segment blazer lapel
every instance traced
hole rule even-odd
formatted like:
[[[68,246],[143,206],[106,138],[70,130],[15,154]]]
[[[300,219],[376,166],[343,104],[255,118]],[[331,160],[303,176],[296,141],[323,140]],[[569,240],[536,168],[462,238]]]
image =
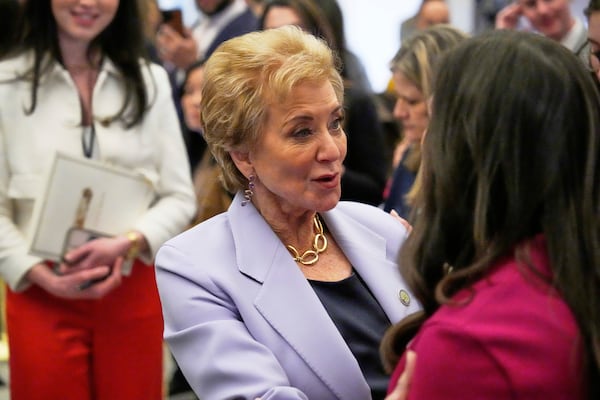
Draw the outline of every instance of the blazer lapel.
[[[257,309],[269,323],[297,353],[332,392],[340,399],[370,399],[370,390],[355,359],[312,288],[281,242],[252,205],[241,207],[239,193],[230,207],[230,219],[236,247],[240,271],[263,285],[254,301]]]
[[[352,265],[367,285],[392,323],[396,322],[419,309],[416,299],[411,299],[406,285],[399,272],[397,261],[387,259],[386,239],[346,215],[340,215],[335,209],[324,214],[323,217],[328,228]],[[404,301],[399,297],[403,295]]]

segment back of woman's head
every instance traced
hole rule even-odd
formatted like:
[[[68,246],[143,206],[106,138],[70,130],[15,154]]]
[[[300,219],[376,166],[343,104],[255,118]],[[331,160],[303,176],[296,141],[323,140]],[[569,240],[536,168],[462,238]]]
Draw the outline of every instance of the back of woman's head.
[[[325,42],[295,26],[286,26],[278,28],[249,33],[227,41],[218,47],[205,64],[205,76],[202,94],[202,106],[201,117],[204,135],[211,151],[222,168],[224,185],[231,192],[243,189],[248,181],[237,169],[228,152],[237,149],[252,149],[257,143],[268,114],[269,108],[277,104],[284,104],[295,87],[303,83],[320,83],[329,81],[332,85],[339,101],[343,104],[343,83],[338,71],[337,60]]]
[[[587,69],[571,52],[550,39],[524,32],[496,31],[463,42],[441,59],[434,87],[433,112],[424,146],[422,206],[412,233],[402,251],[403,270],[428,314],[458,289],[478,278],[498,258],[511,252],[526,240],[541,233],[546,239],[553,276],[552,282],[564,296],[578,320],[587,346],[592,375],[597,383],[600,360],[600,119],[600,99]],[[452,274],[445,276],[443,264],[454,266]]]
[[[441,60],[436,77],[432,115],[426,140],[427,188],[425,207],[431,206],[431,212],[444,214],[446,220],[457,211],[456,218],[463,218],[462,213],[468,214],[471,221],[469,239],[475,241],[478,253],[495,241],[508,241],[507,245],[541,232],[551,225],[553,214],[572,212],[560,225],[571,223],[584,212],[594,212],[593,201],[598,201],[598,171],[597,167],[600,103],[589,74],[579,60],[561,46],[536,35],[512,32],[495,32],[465,42]]]
[[[390,64],[390,68],[392,72],[400,72],[422,92],[425,98],[429,97],[431,93],[431,87],[432,71],[437,61],[442,54],[466,38],[466,34],[458,29],[446,24],[440,24],[420,31],[412,36],[407,41],[403,42],[401,47],[393,58]]]

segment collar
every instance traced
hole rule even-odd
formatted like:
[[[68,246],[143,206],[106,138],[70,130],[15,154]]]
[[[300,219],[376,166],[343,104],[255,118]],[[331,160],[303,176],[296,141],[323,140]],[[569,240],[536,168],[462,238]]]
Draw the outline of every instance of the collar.
[[[45,71],[40,77],[40,84],[44,84],[49,79],[53,76],[60,76],[69,81],[71,80],[69,73],[63,65],[51,58],[49,54],[46,54],[42,62],[42,71]],[[108,75],[120,75],[120,71],[117,67],[108,57],[104,56],[101,63],[98,78],[98,82],[103,79]],[[33,51],[29,51],[25,54],[24,58],[26,65],[33,66]]]
[[[585,27],[583,23],[577,18],[575,18],[575,22],[564,38],[559,42],[564,46],[570,50],[575,52],[584,44],[587,39],[587,32]]]
[[[202,15],[202,18],[193,32],[193,36],[197,43],[201,57],[203,57],[206,51],[220,32],[232,21],[237,17],[246,11],[247,7],[245,0],[234,0],[229,6],[218,13],[210,16]]]

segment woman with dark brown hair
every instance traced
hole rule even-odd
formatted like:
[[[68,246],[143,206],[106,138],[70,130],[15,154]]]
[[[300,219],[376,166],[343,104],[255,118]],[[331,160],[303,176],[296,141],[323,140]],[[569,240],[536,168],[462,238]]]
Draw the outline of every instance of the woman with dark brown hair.
[[[418,199],[420,207],[412,232],[400,252],[401,272],[425,309],[419,315],[400,322],[386,334],[382,349],[389,368],[396,368],[390,390],[405,371],[402,385],[409,381],[407,399],[599,399],[600,388],[600,99],[589,72],[574,54],[556,42],[539,35],[504,30],[465,40],[442,58],[433,89],[432,115],[423,147],[422,186]]]

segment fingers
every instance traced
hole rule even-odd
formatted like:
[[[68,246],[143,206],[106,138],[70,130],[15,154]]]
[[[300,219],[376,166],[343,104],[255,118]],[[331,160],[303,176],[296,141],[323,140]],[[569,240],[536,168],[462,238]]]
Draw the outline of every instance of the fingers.
[[[94,299],[101,298],[117,287],[121,285],[122,281],[122,273],[121,273],[123,258],[118,258],[111,271],[110,268],[108,273],[94,280],[84,282],[79,288],[81,297]]]
[[[171,57],[176,50],[181,44],[185,38],[182,36],[175,30],[167,24],[162,24],[159,29],[156,38],[156,46],[158,51],[160,55],[166,57],[166,58]]]
[[[160,26],[160,27],[157,33],[155,42],[157,50],[162,59],[169,59],[176,42],[180,37],[178,33],[173,30],[172,28],[165,24]]]
[[[412,231],[412,227],[409,222],[401,217],[400,216],[395,209],[393,209],[390,211],[390,215],[391,215],[401,223],[406,229],[408,234]]]
[[[192,35],[184,37],[180,35],[170,27],[165,26],[160,29],[155,42],[158,53],[160,57],[163,61],[167,61],[171,63],[175,66],[181,69],[187,69],[193,62],[197,61],[199,56],[197,43]]]
[[[114,263],[112,267],[105,265],[84,269],[75,269],[64,275],[60,275],[55,272],[45,264],[39,264],[30,269],[27,273],[26,277],[31,283],[35,284],[54,296],[69,299],[94,299],[101,298],[121,284],[122,280],[121,272],[122,268],[123,258],[119,257]]]
[[[416,363],[416,354],[414,351],[408,350],[406,356],[406,360],[404,369],[398,381],[396,386],[392,392],[384,400],[404,400],[408,399],[408,395]]]
[[[86,282],[95,281],[105,278],[111,274],[111,268],[108,266],[100,266],[92,268],[78,271],[66,276],[73,278],[72,281],[76,287],[82,288],[86,288]]]
[[[182,38],[182,36],[175,30],[167,24],[163,24],[159,27],[157,40],[173,41]]]
[[[101,266],[89,269],[80,270],[64,275],[59,275],[51,274],[43,280],[37,280],[35,283],[50,293],[58,297],[70,299],[85,298],[95,298],[88,293],[85,293],[85,289],[90,286],[92,282],[98,281],[111,274],[111,268],[107,266]]]
[[[414,372],[415,367],[416,363],[416,354],[414,351],[408,350],[406,356],[406,363],[405,368],[399,380],[398,386],[400,387],[400,391],[406,395],[400,399],[404,399],[408,397],[408,393]]]
[[[124,255],[127,250],[126,246],[130,242],[122,237],[112,237],[110,238],[99,238],[88,242],[68,252],[64,257],[64,263],[59,266],[58,272],[62,274],[69,274],[75,271],[92,268],[97,266],[104,265],[113,266],[117,258]]]
[[[63,263],[67,266],[73,266],[77,264],[83,260],[91,251],[86,243],[76,248],[69,251],[63,256]]]
[[[517,25],[518,20],[522,13],[522,9],[520,3],[512,3],[503,9],[499,12],[496,18],[496,29],[515,29]]]

